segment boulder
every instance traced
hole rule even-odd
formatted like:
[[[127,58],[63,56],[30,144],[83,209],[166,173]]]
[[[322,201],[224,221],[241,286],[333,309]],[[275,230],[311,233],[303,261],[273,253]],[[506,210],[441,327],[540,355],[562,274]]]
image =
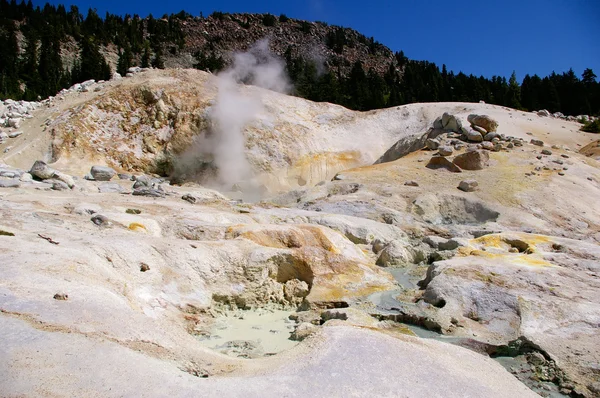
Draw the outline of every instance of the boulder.
[[[314,325],[310,323],[305,322],[298,325],[295,330],[291,334],[290,339],[296,341],[301,341],[318,331],[319,327]]]
[[[440,156],[433,156],[428,163],[426,167],[430,169],[442,169],[440,168],[446,169],[452,172],[456,172],[458,173],[462,171],[457,165],[449,161],[446,157]]]
[[[478,186],[478,182],[475,180],[469,179],[471,180],[464,180],[459,183],[458,188],[458,189],[463,191],[466,192],[471,192],[475,191],[476,187]]]
[[[21,131],[15,131],[17,132],[13,132],[9,134],[8,135],[9,138],[15,138],[23,134],[23,132]]]
[[[493,132],[497,130],[498,126],[498,122],[487,115],[482,115],[470,114],[467,119],[472,125],[478,126],[484,129],[488,132]]]
[[[109,167],[101,166],[93,166],[90,171],[90,173],[94,179],[94,180],[99,181],[108,181],[117,174],[116,171]]]
[[[458,132],[462,126],[462,124],[460,120],[453,115],[446,113],[444,113],[441,120],[442,124],[442,128],[445,130]]]
[[[462,133],[468,141],[473,142],[482,142],[483,138],[482,134],[475,130],[469,127],[463,127],[461,130]]]
[[[33,176],[42,180],[53,178],[56,171],[52,168],[48,166],[45,162],[39,160],[34,163],[29,172]]]
[[[380,266],[385,267],[405,266],[414,263],[417,258],[416,254],[410,245],[403,241],[393,240],[380,252],[376,263]]]
[[[33,179],[32,175],[29,173],[23,173],[20,177],[20,181],[23,182],[31,182]]]
[[[438,151],[439,155],[444,156],[451,156],[453,152],[452,146],[444,145],[439,147],[438,146]]]
[[[454,158],[453,163],[460,168],[466,170],[480,170],[485,168],[489,166],[489,153],[484,150],[472,150],[474,151],[469,151]]]

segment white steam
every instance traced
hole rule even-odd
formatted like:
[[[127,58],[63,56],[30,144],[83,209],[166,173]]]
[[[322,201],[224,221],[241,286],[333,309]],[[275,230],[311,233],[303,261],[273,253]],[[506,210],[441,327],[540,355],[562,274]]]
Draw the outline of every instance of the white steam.
[[[218,92],[215,103],[209,113],[212,129],[209,139],[203,141],[203,151],[210,154],[217,171],[217,181],[220,186],[227,189],[232,185],[252,178],[251,169],[245,154],[245,143],[244,130],[247,125],[254,120],[263,108],[259,90],[243,90],[239,83],[249,84],[280,92],[288,92],[291,87],[285,71],[285,63],[270,52],[268,40],[264,39],[257,43],[246,52],[234,54],[232,65],[228,69],[216,75],[216,81]]]

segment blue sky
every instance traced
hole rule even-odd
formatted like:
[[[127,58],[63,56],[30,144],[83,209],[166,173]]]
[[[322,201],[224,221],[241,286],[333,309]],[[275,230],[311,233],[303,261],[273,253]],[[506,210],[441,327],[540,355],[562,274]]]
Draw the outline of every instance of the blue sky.
[[[152,13],[155,17],[184,10],[193,15],[208,15],[214,11],[285,14],[289,17],[317,21],[353,28],[396,51],[403,50],[410,59],[431,61],[439,65],[446,64],[449,70],[490,77],[494,74],[509,77],[514,69],[520,81],[525,74],[547,75],[553,71],[561,73],[572,67],[579,77],[585,68],[591,68],[600,77],[600,0],[505,0],[452,1],[434,0],[359,1],[355,0],[304,0],[292,1],[270,0],[206,0],[202,1],[182,0],[161,1],[147,0],[79,0],[59,1],[51,0],[53,4],[75,4],[85,16],[89,7],[96,8],[102,17],[106,11],[118,14],[135,13],[144,16]],[[34,1],[34,5],[42,5],[46,1]]]

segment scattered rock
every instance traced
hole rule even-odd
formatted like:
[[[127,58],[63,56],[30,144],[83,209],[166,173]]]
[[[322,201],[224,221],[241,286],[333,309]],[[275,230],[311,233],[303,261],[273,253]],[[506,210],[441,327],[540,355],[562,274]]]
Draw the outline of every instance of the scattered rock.
[[[118,173],[118,178],[121,180],[132,180],[132,175],[124,173]]]
[[[500,137],[500,135],[496,132],[490,132],[484,135],[484,141],[491,141],[495,139]]]
[[[483,141],[483,137],[481,133],[469,127],[464,127],[460,130],[465,137],[467,141],[474,142],[481,142]]]
[[[142,262],[140,266],[140,271],[142,272],[146,272],[150,270],[150,268],[148,264]]]
[[[467,120],[473,125],[478,126],[484,129],[488,132],[496,132],[498,125],[497,121],[493,119],[487,115],[480,115],[472,114],[467,117]]]
[[[91,221],[95,224],[99,226],[108,226],[111,224],[110,220],[106,217],[102,215],[98,214],[95,214],[91,219]]]
[[[440,142],[436,139],[427,139],[426,143],[426,147],[431,150],[435,150],[439,148]]]
[[[55,170],[48,166],[45,162],[38,160],[34,164],[30,170],[30,174],[35,177],[42,180],[54,178],[53,177],[55,173]]]
[[[544,109],[537,112],[537,115],[543,117],[551,117],[551,113],[548,111]]]
[[[544,149],[540,152],[544,155],[552,155],[552,151],[551,151],[547,149]]]
[[[534,145],[542,147],[544,146],[544,142],[540,140],[535,139],[531,139],[530,143]]]
[[[117,174],[116,171],[109,167],[103,166],[92,166],[90,173],[94,179],[94,180],[99,181],[109,181]]]
[[[157,189],[149,188],[139,188],[134,190],[132,194],[135,196],[139,196],[158,197],[165,197],[165,192],[161,190]]]
[[[23,182],[31,182],[33,180],[33,176],[29,173],[23,173],[20,177],[20,181]]]
[[[57,171],[55,171],[54,174],[53,178],[63,182],[71,189],[75,186],[75,181],[73,177],[67,174]]]
[[[403,184],[406,186],[418,187],[419,185],[416,181],[412,180],[408,181],[407,181]]]
[[[472,150],[474,151],[469,151],[455,157],[453,163],[461,169],[468,170],[480,170],[485,168],[489,166],[489,152],[482,150]]]
[[[52,297],[56,300],[61,300],[63,301],[68,300],[68,294],[64,293],[57,293]]]
[[[142,211],[138,209],[136,209],[128,208],[126,211],[127,214],[133,214],[137,215],[141,214]]]
[[[119,184],[115,182],[107,182],[109,183],[104,183],[99,185],[97,190],[101,193],[121,193],[125,191],[125,189]]]
[[[440,156],[450,156],[453,154],[453,150],[451,146],[445,145],[438,147],[438,152]]]
[[[146,175],[142,175],[134,177],[135,181],[133,188],[134,189],[145,187],[152,187],[152,178]]]
[[[68,190],[70,189],[68,185],[64,182],[60,180],[51,180],[48,182],[52,182],[52,186],[51,189],[54,190],[59,191]]]
[[[186,194],[182,196],[182,200],[184,200],[192,204],[196,203],[197,199],[193,195],[189,194]]]
[[[458,188],[459,189],[465,192],[471,192],[475,191],[476,187],[478,186],[478,182],[475,180],[464,180],[459,183]]]
[[[482,148],[486,150],[490,150],[490,151],[494,150],[495,146],[492,142],[486,141],[485,141],[481,143]]]
[[[430,169],[442,169],[440,168],[446,169],[452,172],[458,172],[456,173],[462,172],[461,168],[452,162],[449,161],[446,157],[440,156],[433,156],[428,163],[426,167]]]
[[[15,138],[23,134],[23,132],[21,131],[15,131],[17,132],[13,132],[9,134],[8,135],[9,138]]]

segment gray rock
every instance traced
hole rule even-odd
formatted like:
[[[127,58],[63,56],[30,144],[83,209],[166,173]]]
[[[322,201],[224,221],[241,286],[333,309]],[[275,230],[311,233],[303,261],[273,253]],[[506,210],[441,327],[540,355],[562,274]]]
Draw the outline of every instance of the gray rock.
[[[427,139],[426,143],[426,147],[431,150],[435,150],[439,148],[440,142],[436,139]]]
[[[125,191],[125,190],[122,186],[115,182],[105,182],[107,183],[100,184],[98,187],[99,192],[102,193],[121,193]]]
[[[94,180],[99,181],[109,181],[117,174],[116,171],[109,167],[101,166],[92,166],[90,173],[94,179]]]
[[[21,119],[19,118],[9,118],[7,123],[9,127],[15,128],[19,128],[21,123]]]
[[[480,170],[485,168],[489,166],[489,154],[486,150],[477,150],[469,151],[463,154],[459,155],[454,158],[453,163],[462,169],[467,170]]]
[[[52,190],[61,191],[70,189],[68,185],[64,182],[60,180],[54,179],[47,182],[52,182]]]
[[[537,115],[543,117],[550,117],[552,116],[550,112],[546,110],[541,110],[537,112]]]
[[[472,125],[478,126],[484,129],[488,132],[493,132],[497,130],[498,125],[497,121],[493,119],[487,115],[482,115],[470,114],[467,119]]]
[[[15,131],[17,132],[13,132],[9,134],[8,135],[9,138],[15,138],[23,134],[23,132],[19,131]]]
[[[110,220],[106,217],[102,215],[98,214],[95,214],[90,220],[95,224],[99,226],[107,226],[111,225],[111,224]]]
[[[490,151],[494,149],[494,144],[491,142],[489,141],[485,141],[481,143],[482,148],[486,150],[490,150]]]
[[[134,176],[135,182],[133,186],[133,189],[136,189],[146,187],[152,187],[152,178],[146,175],[141,175],[139,176]]]
[[[17,179],[0,179],[0,188],[16,188],[20,187],[20,181]]]
[[[482,134],[475,130],[469,127],[464,127],[460,130],[465,137],[467,141],[474,142],[482,142],[483,138]]]
[[[544,149],[540,152],[544,155],[552,155],[552,151],[551,151],[547,149]]]
[[[451,146],[445,145],[443,145],[438,147],[438,151],[439,155],[444,156],[451,156],[453,152],[453,150]]]
[[[484,140],[487,141],[491,141],[496,138],[498,138],[501,136],[496,132],[490,132],[486,134],[485,133]]]
[[[536,146],[544,147],[542,146],[544,146],[544,142],[540,140],[535,139],[531,139],[530,143]]]
[[[434,249],[439,250],[453,250],[459,247],[460,245],[458,241],[454,239],[447,239],[434,235],[426,236],[422,241]]]
[[[478,182],[474,180],[464,180],[459,183],[458,188],[459,189],[465,192],[471,192],[475,191],[476,187],[478,186]]]
[[[33,176],[29,173],[23,173],[20,177],[20,181],[23,182],[31,182],[33,180]]]
[[[158,197],[165,197],[165,192],[161,190],[157,189],[149,188],[138,188],[134,190],[132,194],[135,196],[139,196]]]
[[[119,173],[118,176],[119,179],[122,180],[132,180],[133,178],[133,176],[129,174],[123,173]]]
[[[408,243],[400,240],[395,240],[388,243],[380,253],[376,263],[380,266],[389,267],[405,266],[414,263],[416,258],[416,253]]]
[[[484,137],[488,134],[486,130],[484,128],[474,125],[469,126],[474,130],[478,132],[484,136]]]
[[[56,171],[47,165],[45,162],[39,160],[34,163],[29,173],[33,176],[37,178],[42,180],[54,178],[53,177]]]
[[[461,121],[453,115],[446,113],[444,113],[441,120],[443,129],[449,131],[453,131],[457,132],[461,130],[462,125]]]
[[[75,182],[73,177],[67,174],[57,171],[55,171],[53,178],[54,178],[65,183],[68,187],[72,189],[75,185]]]

